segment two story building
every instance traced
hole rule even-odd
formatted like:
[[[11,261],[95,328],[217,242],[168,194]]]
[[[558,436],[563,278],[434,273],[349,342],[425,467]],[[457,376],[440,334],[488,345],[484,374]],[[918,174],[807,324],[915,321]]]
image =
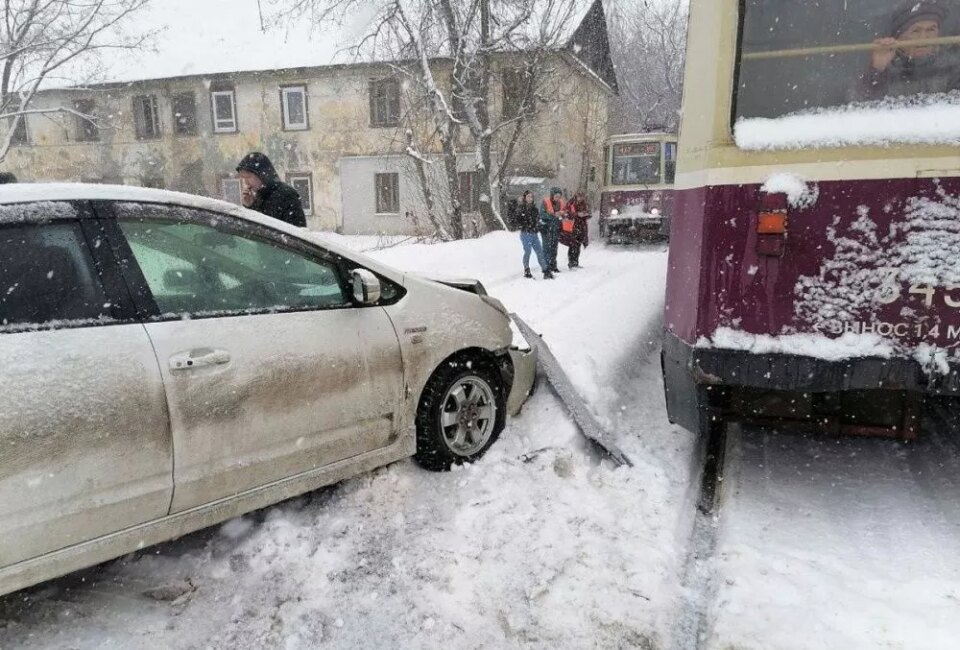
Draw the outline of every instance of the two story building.
[[[3,166],[15,172],[22,181],[73,181],[138,185],[176,190],[239,202],[241,186],[234,169],[248,151],[263,151],[273,160],[283,178],[300,192],[310,227],[352,234],[412,234],[431,231],[407,146],[405,111],[409,98],[405,79],[390,62],[369,61],[263,70],[224,70],[102,83],[80,89],[49,89],[37,95],[34,106],[67,106],[79,114],[33,115],[23,121]],[[542,190],[554,182],[571,191],[580,188],[595,191],[599,184],[609,99],[616,91],[616,79],[610,57],[603,0],[594,0],[578,18],[563,46],[552,53],[550,89],[516,146],[505,194],[529,187]],[[493,111],[508,118],[514,107],[511,54],[496,58]],[[467,212],[477,211],[480,198],[475,181],[476,160],[465,138],[460,159],[461,200]],[[441,80],[450,63],[439,58],[431,63]],[[426,158],[437,151],[427,132]]]

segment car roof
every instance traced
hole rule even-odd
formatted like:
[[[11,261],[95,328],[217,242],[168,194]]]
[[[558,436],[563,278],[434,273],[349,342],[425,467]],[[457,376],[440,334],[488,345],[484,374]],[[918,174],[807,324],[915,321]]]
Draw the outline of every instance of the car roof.
[[[313,242],[342,257],[355,260],[396,281],[403,277],[403,273],[324,237],[318,233],[294,226],[252,210],[225,201],[174,191],[119,185],[72,183],[13,183],[0,186],[0,206],[28,203],[64,201],[114,201],[167,204],[224,213],[286,233],[298,238]],[[0,224],[4,220],[0,215]]]
[[[235,212],[241,208],[234,204],[219,200],[178,192],[132,186],[76,183],[13,183],[0,186],[0,204],[8,204],[43,201],[68,201],[85,200],[124,201],[172,204],[228,212]]]

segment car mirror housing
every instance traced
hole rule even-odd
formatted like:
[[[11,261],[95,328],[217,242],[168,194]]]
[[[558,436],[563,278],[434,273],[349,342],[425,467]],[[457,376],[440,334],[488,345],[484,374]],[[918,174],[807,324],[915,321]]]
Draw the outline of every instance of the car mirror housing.
[[[357,269],[352,272],[353,293],[355,302],[360,305],[373,305],[377,304],[381,296],[381,284],[376,275],[365,269]]]

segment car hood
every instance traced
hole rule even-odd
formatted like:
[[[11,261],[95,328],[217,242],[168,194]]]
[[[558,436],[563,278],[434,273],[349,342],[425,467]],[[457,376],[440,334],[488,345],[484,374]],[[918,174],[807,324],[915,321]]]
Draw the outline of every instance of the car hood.
[[[418,275],[417,277],[433,282],[481,296],[488,295],[486,290],[482,283],[477,279],[461,278],[448,278]]]

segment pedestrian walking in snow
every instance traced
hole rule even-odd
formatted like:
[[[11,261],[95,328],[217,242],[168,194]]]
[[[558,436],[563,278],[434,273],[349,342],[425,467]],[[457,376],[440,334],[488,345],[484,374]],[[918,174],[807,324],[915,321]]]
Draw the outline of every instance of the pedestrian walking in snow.
[[[540,208],[540,222],[545,260],[548,269],[553,273],[558,273],[557,257],[562,218],[567,209],[561,189],[556,187],[551,189],[550,195],[544,198]]]
[[[553,274],[546,262],[539,234],[540,228],[540,214],[535,202],[533,192],[525,191],[513,214],[520,232],[520,237],[523,249],[524,276],[531,279],[533,276],[530,270],[530,261],[531,253],[535,253],[539,265],[545,279],[553,279]]]
[[[264,153],[254,152],[244,157],[236,168],[244,185],[241,198],[244,206],[299,227],[306,227],[306,220],[300,196],[294,188],[280,181],[279,176],[269,158]]]
[[[580,190],[573,201],[567,205],[567,216],[563,219],[559,242],[568,248],[568,265],[570,269],[579,268],[580,264],[581,247],[586,248],[589,244],[589,237],[588,228],[591,215],[585,192]]]

